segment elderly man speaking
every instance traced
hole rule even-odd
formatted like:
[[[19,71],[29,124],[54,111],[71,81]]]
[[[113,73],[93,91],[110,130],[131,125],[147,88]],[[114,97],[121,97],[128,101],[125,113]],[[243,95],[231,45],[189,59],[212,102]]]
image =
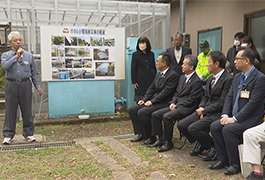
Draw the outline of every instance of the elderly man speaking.
[[[4,139],[3,144],[11,144],[13,138],[15,134],[16,123],[17,109],[19,104],[22,113],[23,123],[23,135],[26,141],[31,142],[36,141],[33,135],[34,131],[34,125],[32,115],[32,86],[31,79],[40,96],[43,94],[42,90],[40,86],[37,68],[32,54],[26,51],[22,47],[23,43],[23,39],[20,33],[15,30],[8,35],[8,39],[12,49],[2,54],[1,59],[1,64],[5,71],[5,75],[7,79],[5,86],[5,106],[6,104],[5,120],[3,129],[3,133]]]

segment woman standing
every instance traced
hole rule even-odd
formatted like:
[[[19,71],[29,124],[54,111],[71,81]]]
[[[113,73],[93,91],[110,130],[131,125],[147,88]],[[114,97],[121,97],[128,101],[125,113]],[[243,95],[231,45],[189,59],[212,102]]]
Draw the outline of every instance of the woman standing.
[[[138,101],[142,99],[151,83],[153,82],[156,72],[156,68],[155,63],[154,54],[151,50],[151,46],[149,41],[147,37],[140,37],[138,40],[136,50],[137,48],[137,51],[133,53],[132,58],[131,73],[132,83],[134,86],[135,90],[135,94],[134,101],[138,102]]]
[[[244,47],[248,47],[252,49],[255,54],[256,58],[254,64],[255,67],[259,70],[260,70],[260,64],[261,58],[253,42],[253,39],[249,36],[244,36],[241,40],[241,46]]]

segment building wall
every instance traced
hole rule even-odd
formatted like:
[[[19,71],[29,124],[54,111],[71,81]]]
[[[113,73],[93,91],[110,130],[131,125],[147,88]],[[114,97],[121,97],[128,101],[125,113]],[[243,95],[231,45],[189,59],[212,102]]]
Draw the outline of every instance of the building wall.
[[[197,55],[197,45],[198,31],[220,27],[222,27],[222,52],[226,55],[227,51],[233,44],[233,38],[235,33],[239,31],[243,32],[244,20],[244,14],[260,10],[265,9],[265,1],[257,0],[194,0],[186,0],[185,23],[185,31],[191,35],[191,46],[193,55]],[[176,1],[171,4],[171,36],[173,36],[176,32],[180,30],[180,1]]]

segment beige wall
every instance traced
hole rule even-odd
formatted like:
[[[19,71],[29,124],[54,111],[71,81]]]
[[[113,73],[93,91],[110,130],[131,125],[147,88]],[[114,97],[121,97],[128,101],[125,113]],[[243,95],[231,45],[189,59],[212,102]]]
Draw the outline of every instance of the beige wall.
[[[239,31],[243,32],[244,20],[244,14],[260,10],[265,9],[265,0],[186,0],[185,25],[185,31],[191,35],[191,46],[193,55],[197,55],[197,41],[198,31],[203,30],[220,27],[222,27],[222,52],[226,55],[227,51],[233,44],[233,38],[235,33]],[[176,1],[171,4],[171,36],[173,36],[176,32],[180,30],[180,14],[179,1]]]

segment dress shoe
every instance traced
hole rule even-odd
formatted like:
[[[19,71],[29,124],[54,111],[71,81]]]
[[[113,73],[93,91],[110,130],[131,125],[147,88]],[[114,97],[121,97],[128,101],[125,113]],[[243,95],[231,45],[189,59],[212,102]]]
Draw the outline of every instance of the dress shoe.
[[[217,162],[208,166],[210,168],[208,169],[214,170],[218,170],[223,168],[228,165],[227,164],[227,163],[221,161],[217,161]]]
[[[207,150],[207,148],[205,148],[200,145],[198,147],[190,151],[189,154],[192,156],[197,156],[203,152],[205,150]]]
[[[144,141],[145,142],[141,144],[143,145],[150,145],[155,143],[156,141],[156,137],[155,136],[151,136],[151,137]]]
[[[135,138],[130,140],[131,142],[135,142],[140,141],[144,139],[144,135],[142,134],[137,134],[139,135]]]
[[[154,147],[160,147],[164,144],[164,140],[159,140],[161,139],[157,140],[154,144],[150,144],[146,146],[149,147],[151,148]]]
[[[207,154],[208,155],[206,155],[202,157],[203,161],[213,161],[217,159],[217,153],[215,148],[213,147],[212,147]]]
[[[228,167],[227,170],[224,171],[224,174],[227,175],[231,175],[238,174],[240,171],[240,169],[238,165],[232,165]]]
[[[173,148],[174,146],[172,141],[165,141],[164,145],[157,150],[159,152],[164,152],[169,150]]]

